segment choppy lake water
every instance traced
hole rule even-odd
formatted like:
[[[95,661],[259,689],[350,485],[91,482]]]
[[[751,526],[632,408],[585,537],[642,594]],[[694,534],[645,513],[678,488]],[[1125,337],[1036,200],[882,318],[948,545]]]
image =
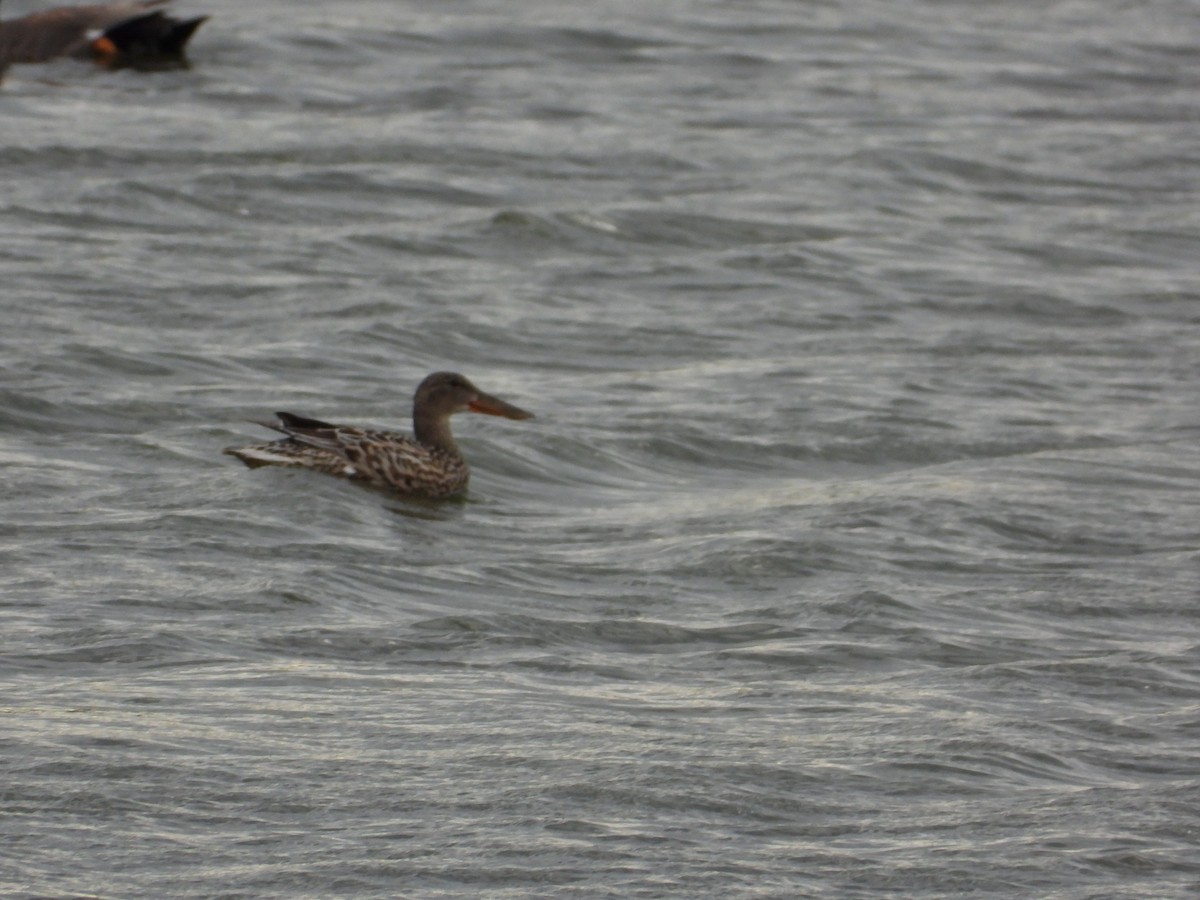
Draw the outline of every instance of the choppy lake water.
[[[11,897],[1193,897],[1200,888],[1200,271],[1200,8],[1189,2],[916,2],[558,3],[189,0],[178,13],[210,13],[184,73],[104,73],[70,62],[12,69],[0,90],[0,686],[3,690],[0,891]],[[221,448],[267,435],[251,422],[276,410],[407,429],[411,390],[425,373],[449,367],[538,415],[526,423],[463,415],[455,429],[475,472],[467,499],[438,505],[406,502],[306,472],[244,469]]]

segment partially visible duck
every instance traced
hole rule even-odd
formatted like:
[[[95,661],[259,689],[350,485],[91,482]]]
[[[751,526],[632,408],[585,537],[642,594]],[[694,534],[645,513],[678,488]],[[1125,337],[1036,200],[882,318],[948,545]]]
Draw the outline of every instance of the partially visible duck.
[[[466,378],[458,373],[440,372],[427,376],[416,389],[413,406],[414,439],[398,433],[328,423],[277,411],[278,423],[261,423],[287,436],[265,444],[224,450],[252,468],[269,465],[306,468],[366,483],[404,495],[440,498],[460,493],[468,486],[469,469],[452,435],[449,420],[453,414],[465,411],[495,415],[517,420],[533,418],[532,414],[478,389]]]
[[[0,76],[10,64],[47,62],[62,57],[89,59],[107,68],[131,67],[141,69],[183,68],[187,66],[185,47],[195,31],[209,17],[203,16],[180,20],[154,8],[166,4],[170,0],[125,0],[115,3],[55,8],[0,22]]]

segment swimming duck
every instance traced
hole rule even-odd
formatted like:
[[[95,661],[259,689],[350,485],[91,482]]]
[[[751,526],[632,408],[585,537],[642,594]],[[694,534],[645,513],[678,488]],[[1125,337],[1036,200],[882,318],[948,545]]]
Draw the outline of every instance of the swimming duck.
[[[269,465],[308,468],[407,495],[440,498],[457,494],[466,488],[470,471],[451,433],[449,418],[455,413],[469,411],[519,420],[533,418],[532,414],[476,388],[467,378],[457,373],[439,372],[427,376],[416,389],[413,405],[414,439],[397,433],[329,423],[277,411],[278,423],[260,423],[287,436],[265,444],[224,450],[252,468]]]
[[[55,8],[0,22],[0,76],[9,65],[17,63],[40,63],[67,56],[90,59],[107,68],[129,67],[143,69],[186,68],[185,46],[195,31],[209,17],[203,16],[182,20],[169,16],[154,8],[166,4],[170,0],[124,0],[116,3]]]

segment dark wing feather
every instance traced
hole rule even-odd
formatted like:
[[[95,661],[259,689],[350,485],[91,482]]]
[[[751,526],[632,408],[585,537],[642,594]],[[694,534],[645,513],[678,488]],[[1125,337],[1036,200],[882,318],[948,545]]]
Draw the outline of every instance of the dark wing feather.
[[[336,430],[339,426],[315,419],[280,411],[275,413],[284,427],[283,430],[300,429],[325,430]]]

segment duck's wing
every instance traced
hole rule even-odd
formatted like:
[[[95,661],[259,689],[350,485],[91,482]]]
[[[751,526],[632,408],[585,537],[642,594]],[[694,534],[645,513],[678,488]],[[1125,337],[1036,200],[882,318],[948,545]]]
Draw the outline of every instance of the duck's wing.
[[[252,468],[270,465],[307,468],[345,477],[356,477],[357,471],[341,451],[337,441],[324,437],[337,431],[340,426],[280,411],[277,422],[262,421],[256,424],[285,434],[285,438],[253,446],[225,448],[225,453],[236,457]]]
[[[407,492],[427,488],[434,480],[446,477],[453,461],[400,433],[343,425],[336,425],[284,412],[276,412],[279,422],[275,429],[288,435],[292,440],[340,458],[352,468],[354,477]]]
[[[338,425],[281,411],[275,413],[278,419],[278,424],[264,423],[268,427],[281,432],[302,443],[335,453],[342,453],[348,449],[362,444],[369,432],[365,429],[354,426]]]
[[[260,423],[287,436],[266,444],[237,448],[227,448],[225,452],[238,458],[252,468],[269,465],[307,468],[360,481],[403,494],[443,497],[457,493],[465,487],[469,478],[468,468],[461,456],[425,446],[400,433],[330,423],[279,411],[277,423]]]
[[[237,458],[251,469],[267,466],[274,466],[309,469],[337,476],[353,478],[356,474],[352,466],[341,455],[289,439],[281,439],[267,443],[242,447],[228,447],[223,452]]]

